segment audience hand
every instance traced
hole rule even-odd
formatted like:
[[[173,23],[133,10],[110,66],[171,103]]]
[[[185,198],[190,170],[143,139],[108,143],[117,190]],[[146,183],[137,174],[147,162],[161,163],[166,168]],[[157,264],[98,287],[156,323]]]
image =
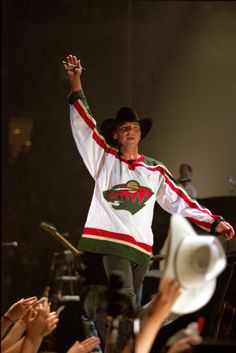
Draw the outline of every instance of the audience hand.
[[[155,298],[154,298],[150,308],[148,316],[144,319],[141,325],[141,329],[136,339],[135,346],[135,353],[146,353],[150,352],[153,343],[159,329],[164,320],[168,317],[172,307],[178,297],[180,293],[180,286],[178,282],[174,279],[167,278],[163,278],[160,284],[159,292]]]
[[[34,297],[30,297],[25,299],[23,298],[12,305],[1,318],[1,339],[6,338],[7,335],[7,342],[5,339],[5,345],[7,346],[12,344],[17,341],[22,334],[26,325],[22,319],[27,313],[29,308],[37,301],[37,297],[35,295]],[[16,320],[18,322],[15,324]]]
[[[11,306],[4,315],[8,317],[12,321],[20,319],[27,311],[37,300],[37,298],[35,295],[34,297],[30,297],[25,299],[23,298],[18,301]]]
[[[55,311],[50,313],[50,305],[47,298],[44,298],[40,300],[31,308],[30,307],[26,320],[26,335],[34,337],[43,337],[49,335],[56,327],[59,320],[58,316]]]
[[[192,352],[192,344],[199,344],[202,342],[202,338],[199,336],[192,335],[187,337],[186,337],[177,341],[170,347],[166,353],[179,353]]]
[[[180,294],[180,286],[177,280],[164,277],[160,283],[159,292],[155,298],[154,299],[149,312],[149,315],[157,315],[159,321],[164,321],[168,316],[171,311],[173,305]]]
[[[89,352],[98,345],[100,344],[100,339],[96,337],[91,337],[86,339],[81,342],[77,341],[73,344],[67,352],[68,353],[87,353]]]

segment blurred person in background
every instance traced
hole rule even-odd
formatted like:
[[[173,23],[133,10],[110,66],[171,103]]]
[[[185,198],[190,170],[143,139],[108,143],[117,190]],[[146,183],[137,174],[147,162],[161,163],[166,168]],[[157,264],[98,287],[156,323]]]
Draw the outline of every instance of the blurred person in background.
[[[197,191],[195,187],[193,186],[192,181],[192,167],[188,164],[181,164],[179,170],[179,178],[178,180],[182,185],[187,192],[191,197],[196,199],[197,197]]]

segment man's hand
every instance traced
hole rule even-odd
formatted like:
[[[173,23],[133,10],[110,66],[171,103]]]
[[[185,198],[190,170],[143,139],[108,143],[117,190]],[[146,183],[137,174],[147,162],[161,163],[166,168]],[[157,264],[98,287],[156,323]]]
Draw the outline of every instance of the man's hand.
[[[72,54],[68,55],[62,63],[66,72],[71,85],[71,88],[72,92],[78,91],[82,89],[81,82],[80,78],[82,73],[83,68],[82,67],[79,59],[74,55],[70,55]]]
[[[228,222],[222,221],[216,226],[215,231],[220,234],[223,234],[225,238],[225,240],[229,240],[233,238],[234,235],[235,237],[235,233],[234,229]]]

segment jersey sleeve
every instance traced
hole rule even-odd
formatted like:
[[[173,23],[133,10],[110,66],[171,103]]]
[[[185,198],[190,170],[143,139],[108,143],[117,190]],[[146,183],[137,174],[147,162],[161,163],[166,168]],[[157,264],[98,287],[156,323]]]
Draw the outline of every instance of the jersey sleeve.
[[[160,178],[159,187],[157,190],[156,199],[159,205],[166,211],[171,214],[178,214],[186,218],[206,231],[210,232],[214,231],[214,225],[219,222],[224,220],[222,216],[212,214],[212,212],[203,206],[195,199],[190,196],[179,183],[175,180],[171,174],[164,165],[161,169],[161,174]]]
[[[96,179],[96,177],[102,167],[104,163],[105,154],[110,153],[115,154],[115,149],[108,145],[103,137],[99,133],[97,129],[97,125],[95,120],[92,115],[90,109],[83,91],[82,90],[77,92],[72,93],[69,97],[70,107],[70,119],[72,131],[73,136],[78,150],[89,172],[94,179]]]

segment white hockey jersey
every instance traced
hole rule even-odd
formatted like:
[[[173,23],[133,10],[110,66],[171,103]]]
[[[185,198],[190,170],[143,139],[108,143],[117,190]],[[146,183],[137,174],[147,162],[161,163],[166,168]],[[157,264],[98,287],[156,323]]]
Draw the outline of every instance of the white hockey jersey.
[[[155,201],[166,211],[172,214],[180,214],[207,231],[210,231],[212,224],[223,217],[214,215],[207,209],[200,205],[196,200],[191,198],[183,188],[178,184],[164,165],[156,160],[143,155],[138,159],[130,163],[122,157],[117,149],[107,144],[105,140],[98,132],[95,121],[91,114],[83,91],[78,91],[78,99],[70,105],[70,117],[73,136],[79,152],[87,168],[95,182],[94,192],[83,233],[79,243],[79,250],[103,254],[110,254],[122,256],[143,266],[148,266],[153,244],[152,220]]]

